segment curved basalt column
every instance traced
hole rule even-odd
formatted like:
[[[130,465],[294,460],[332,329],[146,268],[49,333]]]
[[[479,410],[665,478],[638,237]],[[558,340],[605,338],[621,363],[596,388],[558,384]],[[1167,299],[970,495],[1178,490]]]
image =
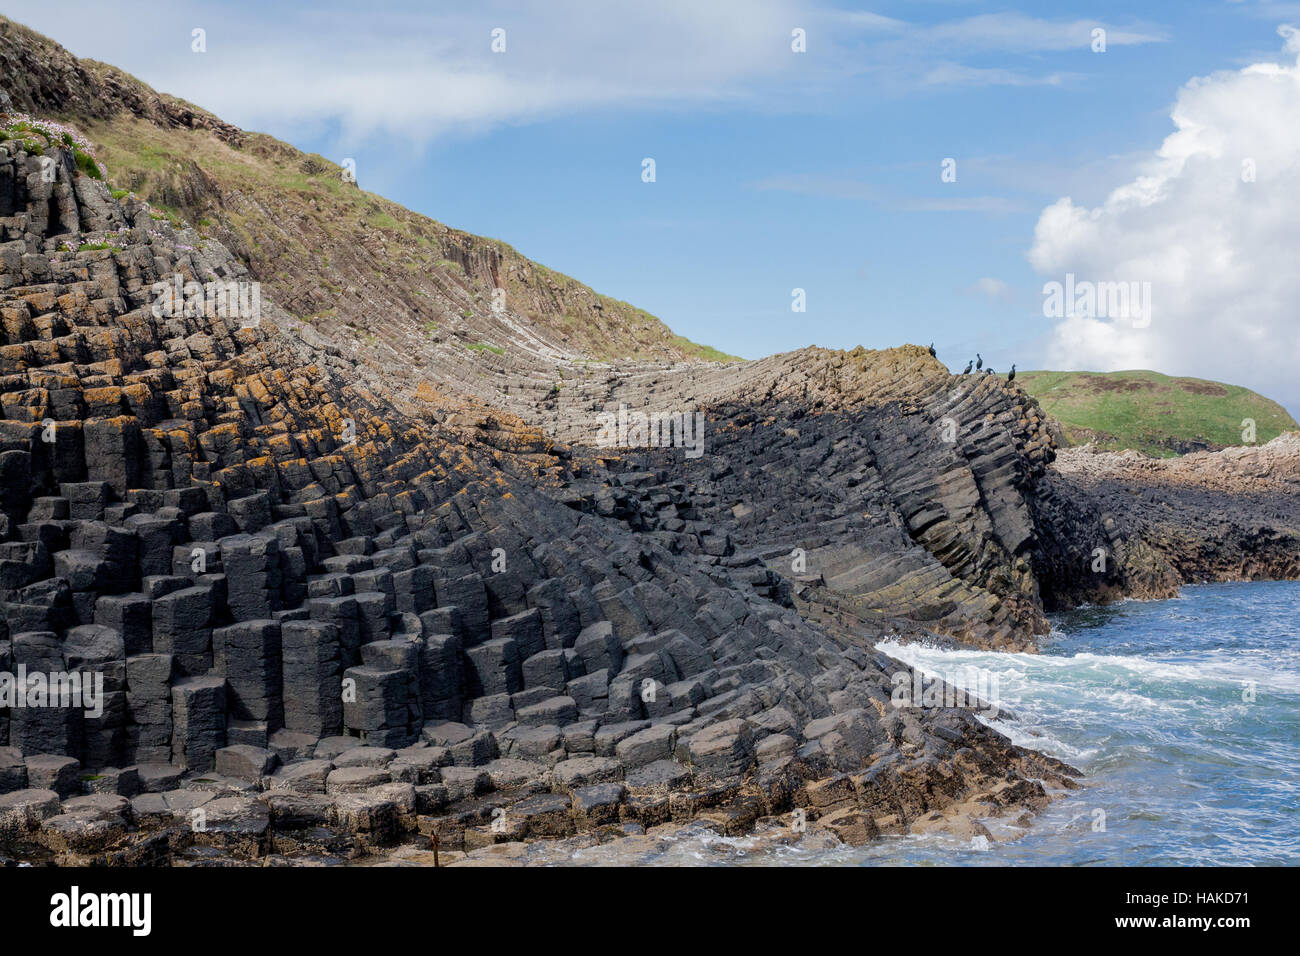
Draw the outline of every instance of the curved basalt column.
[[[555,430],[602,466],[652,475],[634,485],[639,521],[667,531],[658,502],[674,484],[694,515],[684,530],[707,550],[706,539],[728,542],[722,554],[756,555],[797,584],[809,614],[813,605],[829,605],[859,639],[887,630],[926,631],[982,646],[1025,648],[1047,630],[1029,560],[1038,540],[1027,497],[1051,460],[1053,445],[1037,405],[1018,389],[990,376],[952,376],[922,349],[911,346],[879,352],[808,349],[725,369],[715,378],[694,369],[661,369],[652,381],[634,376],[605,383],[595,400],[576,387]],[[634,413],[704,415],[704,436],[700,459],[692,460],[683,449],[590,449],[602,410]],[[681,516],[670,510],[665,521],[675,524]],[[596,484],[618,485],[606,476]]]

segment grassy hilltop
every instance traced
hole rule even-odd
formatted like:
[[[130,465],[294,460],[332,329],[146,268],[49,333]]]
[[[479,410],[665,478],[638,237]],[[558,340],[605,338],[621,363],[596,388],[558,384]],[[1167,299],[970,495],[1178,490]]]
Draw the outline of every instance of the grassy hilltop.
[[[1071,445],[1092,441],[1106,450],[1133,449],[1163,457],[1242,444],[1243,419],[1254,419],[1257,443],[1263,444],[1283,432],[1300,427],[1282,406],[1246,388],[1207,380],[1169,376],[1147,370],[1105,372],[1020,371],[1016,379],[1062,426]]]

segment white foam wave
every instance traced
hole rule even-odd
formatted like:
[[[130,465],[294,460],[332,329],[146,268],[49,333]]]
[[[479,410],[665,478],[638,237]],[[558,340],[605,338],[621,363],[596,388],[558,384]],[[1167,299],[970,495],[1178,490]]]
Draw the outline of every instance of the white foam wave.
[[[991,673],[1014,686],[1066,678],[1070,680],[1136,680],[1138,684],[1175,683],[1194,685],[1205,690],[1253,684],[1256,689],[1283,694],[1300,694],[1300,673],[1243,655],[1237,659],[1227,660],[1217,653],[1207,653],[1201,660],[1181,662],[1164,661],[1136,655],[1116,655],[1082,652],[1071,655],[1034,654],[945,649],[915,644],[906,644],[892,639],[878,643],[875,649],[929,675],[960,674],[962,669],[971,667]]]

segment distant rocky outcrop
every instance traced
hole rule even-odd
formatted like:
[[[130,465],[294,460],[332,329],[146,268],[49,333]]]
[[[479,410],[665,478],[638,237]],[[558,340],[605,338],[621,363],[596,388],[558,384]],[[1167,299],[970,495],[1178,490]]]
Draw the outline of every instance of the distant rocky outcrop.
[[[1047,607],[1060,608],[1126,597],[1161,598],[1174,596],[1183,583],[1300,578],[1300,432],[1289,432],[1264,445],[1189,454],[1181,458],[1155,459],[1136,452],[1099,453],[1087,448],[1063,450],[1032,500],[1037,524],[1053,530],[1035,556],[1035,569]]]
[[[921,347],[909,346],[881,352],[809,349],[739,366],[659,369],[652,375],[633,374],[591,386],[579,381],[546,412],[547,427],[576,443],[593,444],[592,407],[708,410],[704,456],[692,463],[680,449],[621,455],[617,464],[641,476],[618,491],[612,507],[651,527],[672,526],[677,514],[658,502],[676,501],[716,527],[709,542],[728,560],[761,561],[809,615],[849,635],[906,631],[945,635],[979,646],[1024,649],[1047,631],[1029,561],[1038,539],[1026,498],[1054,453],[1044,417],[1023,393],[992,376],[953,377]],[[599,495],[604,476],[595,471],[588,494]]]

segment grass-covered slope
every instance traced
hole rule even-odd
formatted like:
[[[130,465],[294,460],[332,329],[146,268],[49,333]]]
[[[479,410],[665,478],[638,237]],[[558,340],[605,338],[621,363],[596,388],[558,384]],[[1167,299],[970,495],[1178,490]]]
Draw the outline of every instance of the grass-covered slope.
[[[173,218],[186,219],[230,247],[304,319],[315,322],[340,321],[362,334],[382,334],[374,319],[390,309],[422,315],[432,330],[474,324],[475,314],[490,311],[493,288],[504,288],[507,302],[556,347],[595,359],[686,359],[725,360],[732,357],[674,334],[656,317],[625,302],[596,293],[578,281],[525,258],[505,243],[453,229],[344,181],[340,167],[318,155],[308,155],[265,135],[244,133],[240,149],[204,131],[162,128],[142,120],[119,116],[110,121],[84,124],[113,179]]]
[[[1146,370],[1103,372],[1026,371],[1018,374],[1016,381],[1059,421],[1071,445],[1092,441],[1105,450],[1134,449],[1161,457],[1243,444],[1243,420],[1254,420],[1256,443],[1263,444],[1281,433],[1300,427],[1282,406],[1246,388],[1202,379],[1173,377]]]

